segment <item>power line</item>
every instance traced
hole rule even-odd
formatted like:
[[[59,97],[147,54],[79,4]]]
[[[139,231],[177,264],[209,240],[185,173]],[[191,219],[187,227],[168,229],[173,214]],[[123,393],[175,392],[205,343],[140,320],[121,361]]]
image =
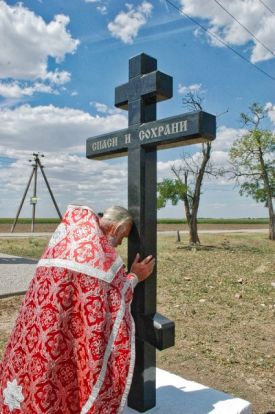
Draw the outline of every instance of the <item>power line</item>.
[[[228,11],[218,0],[214,0],[215,2],[216,3],[229,15],[242,27],[259,43],[268,51],[275,57],[275,55],[271,49],[269,48],[260,40],[244,25]]]
[[[271,14],[275,15],[274,11],[261,0],[258,1],[265,7],[265,8],[271,12]]]
[[[249,60],[233,48],[225,41],[214,33],[205,27],[196,20],[184,12],[182,10],[169,0],[166,0],[167,3],[174,8],[181,14],[183,15],[197,25],[203,30],[208,33],[212,36],[216,38],[218,41],[224,45],[242,59],[248,63],[262,73],[271,79],[275,81],[275,78],[271,75]]]

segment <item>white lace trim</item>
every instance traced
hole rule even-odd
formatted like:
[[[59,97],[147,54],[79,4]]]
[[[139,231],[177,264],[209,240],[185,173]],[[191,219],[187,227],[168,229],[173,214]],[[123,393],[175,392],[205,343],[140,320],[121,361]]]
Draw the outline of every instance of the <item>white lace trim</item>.
[[[83,264],[75,262],[70,260],[62,259],[42,259],[38,262],[37,267],[61,267],[91,276],[107,282],[111,283],[115,276],[118,270],[123,266],[123,261],[119,255],[115,261],[108,271],[104,271],[100,269],[93,267],[89,264]]]
[[[7,387],[5,388],[3,392],[5,406],[6,404],[11,412],[15,409],[20,409],[21,402],[25,399],[22,393],[22,386],[18,385],[16,380],[15,378],[12,382],[8,381],[7,383]]]
[[[131,278],[133,290],[134,290],[134,289],[139,282],[139,281],[138,277],[135,273],[132,272],[128,273],[128,276],[131,275],[134,277],[132,278]]]
[[[82,205],[73,204],[69,204],[67,208],[67,210],[73,208],[75,208],[86,209],[90,211],[96,215],[98,214],[93,210],[93,209],[88,206]]]
[[[118,414],[122,413],[124,407],[128,396],[132,381],[135,363],[135,324],[132,315],[131,316],[132,323],[131,340],[131,347],[130,362],[129,366],[128,375],[126,381],[125,387],[118,412]],[[131,308],[131,304],[129,304],[129,308]],[[130,315],[131,313],[131,309],[129,309]]]
[[[125,304],[124,300],[122,300],[119,311],[118,311],[116,319],[114,323],[112,331],[110,335],[109,339],[104,356],[103,361],[102,367],[96,383],[88,399],[83,407],[82,406],[81,414],[87,414],[95,401],[102,386],[104,381],[107,368],[107,364],[110,356],[112,352],[115,340],[117,336],[119,329],[121,323],[125,313]],[[122,291],[122,298],[131,284],[131,281],[128,280],[125,285]]]
[[[48,246],[51,248],[55,246],[57,244],[62,240],[64,239],[67,233],[67,226],[63,223],[61,223],[57,228],[53,234],[49,242]]]

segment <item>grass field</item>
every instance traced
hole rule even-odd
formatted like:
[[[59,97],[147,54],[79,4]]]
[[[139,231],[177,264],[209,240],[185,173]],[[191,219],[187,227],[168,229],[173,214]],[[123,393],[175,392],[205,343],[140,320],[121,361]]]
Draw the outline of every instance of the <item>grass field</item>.
[[[176,327],[176,346],[157,354],[158,366],[169,371],[248,400],[253,403],[253,414],[266,414],[275,410],[275,289],[272,284],[275,280],[275,243],[268,240],[265,234],[234,234],[212,235],[201,234],[202,245],[199,249],[191,248],[185,243],[175,243],[175,236],[158,236],[158,312],[175,321]],[[29,239],[0,240],[0,252],[39,258],[47,240],[42,238],[27,238]],[[14,297],[0,300],[0,353],[2,352],[13,322],[23,297]],[[126,256],[126,245],[120,247],[121,256]]]

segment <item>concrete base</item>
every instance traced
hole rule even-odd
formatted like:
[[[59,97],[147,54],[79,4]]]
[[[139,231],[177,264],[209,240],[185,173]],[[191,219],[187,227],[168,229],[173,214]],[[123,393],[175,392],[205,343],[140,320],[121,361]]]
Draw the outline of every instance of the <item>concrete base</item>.
[[[157,394],[157,403],[155,408],[145,412],[149,414],[252,414],[252,407],[250,403],[244,400],[202,385],[192,381],[188,381],[178,376],[157,368],[156,380]],[[139,412],[128,407],[123,410],[123,414],[134,414]]]

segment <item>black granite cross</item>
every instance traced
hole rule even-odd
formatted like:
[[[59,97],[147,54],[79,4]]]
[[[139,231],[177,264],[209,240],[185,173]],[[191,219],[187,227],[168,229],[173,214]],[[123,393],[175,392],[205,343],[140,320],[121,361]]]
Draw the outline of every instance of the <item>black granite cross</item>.
[[[157,176],[156,172],[157,158],[157,148],[173,147],[209,141],[215,139],[216,124],[214,116],[200,111],[168,118],[156,122],[156,103],[172,97],[172,77],[157,71],[157,60],[145,54],[141,54],[129,60],[129,82],[115,89],[115,105],[120,108],[128,110],[129,128],[100,136],[89,138],[87,142],[87,158],[104,159],[125,155],[128,151],[128,208],[134,218],[134,227],[130,235],[128,245],[128,266],[130,266],[137,252],[143,257],[150,255],[157,256],[157,223],[156,192]],[[130,407],[140,412],[147,411],[156,405],[156,348],[161,350],[174,345],[174,322],[156,312],[157,282],[156,278],[157,270],[144,282],[137,285],[132,306],[132,311],[136,326],[136,361],[133,379],[128,401]]]

